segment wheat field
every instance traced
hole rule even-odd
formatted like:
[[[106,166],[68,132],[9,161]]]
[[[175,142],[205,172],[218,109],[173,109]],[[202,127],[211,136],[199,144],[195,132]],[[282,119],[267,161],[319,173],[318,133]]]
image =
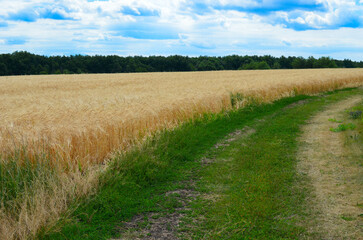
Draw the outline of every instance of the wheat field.
[[[31,76],[0,77],[0,147],[3,156],[11,155],[15,148],[26,146],[28,157],[34,160],[37,153],[46,151],[65,164],[80,163],[102,163],[113,151],[124,150],[150,133],[162,128],[175,126],[179,122],[205,112],[218,112],[225,108],[231,108],[230,94],[238,92],[246,96],[252,96],[263,102],[269,102],[287,96],[297,94],[314,94],[323,91],[352,86],[363,85],[363,69],[313,69],[311,70],[278,70],[199,72],[114,74]]]
[[[363,69],[316,69],[312,70],[279,70],[155,73],[79,75],[26,76],[0,77],[0,176],[6,180],[1,185],[0,226],[0,239],[33,239],[41,229],[53,229],[72,201],[97,192],[99,174],[107,168],[107,164],[101,164],[119,151],[127,151],[129,147],[142,142],[149,135],[158,130],[175,127],[182,122],[208,112],[217,112],[243,106],[251,99],[259,102],[270,102],[277,99],[298,94],[315,94],[330,90],[363,85]],[[17,192],[7,201],[9,190],[4,188],[9,181]],[[238,94],[245,96],[232,106],[231,95]],[[19,190],[16,184],[26,183],[29,174],[31,181],[29,186]],[[47,165],[35,164],[42,161],[47,161]],[[34,165],[24,165],[25,159]]]

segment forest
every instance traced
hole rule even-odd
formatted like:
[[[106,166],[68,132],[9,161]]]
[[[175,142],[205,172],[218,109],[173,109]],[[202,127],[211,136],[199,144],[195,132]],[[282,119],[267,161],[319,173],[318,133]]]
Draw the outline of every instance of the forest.
[[[192,57],[176,55],[170,56],[129,56],[125,57],[114,55],[105,56],[97,55],[93,56],[83,55],[59,56],[43,56],[34,54],[24,51],[15,51],[17,52],[6,54],[0,54],[0,76],[19,75],[60,74],[102,73],[119,73],[142,72],[168,72],[191,71],[235,70],[272,69],[296,69],[319,68],[363,68],[363,61],[358,62],[347,59],[342,60],[338,60],[327,57],[314,58],[313,56],[307,58],[299,57],[286,56],[276,57],[268,55],[262,56],[244,56],[234,55],[219,57],[212,57],[206,56]]]

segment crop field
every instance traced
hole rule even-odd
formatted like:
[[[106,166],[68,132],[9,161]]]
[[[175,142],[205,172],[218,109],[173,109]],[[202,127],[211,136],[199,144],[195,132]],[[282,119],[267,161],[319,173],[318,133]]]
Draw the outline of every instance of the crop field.
[[[46,153],[66,165],[71,164],[102,163],[112,151],[126,149],[131,144],[157,129],[174,126],[179,122],[206,112],[217,112],[231,107],[230,94],[237,93],[254,98],[258,101],[267,102],[296,94],[313,94],[327,90],[360,85],[363,80],[363,69],[329,69],[327,70],[283,70],[261,71],[239,71],[172,73],[118,74],[80,75],[36,76],[0,77],[0,143],[2,156],[8,156],[14,153],[14,149],[26,148],[27,157],[34,161],[39,153]]]
[[[0,239],[20,239],[33,238],[41,231],[46,231],[52,228],[66,211],[73,200],[81,198],[97,191],[99,172],[107,168],[107,162],[118,154],[127,152],[131,147],[144,142],[146,138],[159,130],[171,129],[190,119],[198,118],[207,113],[217,113],[234,108],[241,108],[250,103],[267,103],[283,98],[302,94],[311,95],[342,88],[363,86],[363,69],[305,69],[303,70],[270,70],[162,73],[102,74],[22,76],[0,77],[0,178],[1,182],[0,195]]]

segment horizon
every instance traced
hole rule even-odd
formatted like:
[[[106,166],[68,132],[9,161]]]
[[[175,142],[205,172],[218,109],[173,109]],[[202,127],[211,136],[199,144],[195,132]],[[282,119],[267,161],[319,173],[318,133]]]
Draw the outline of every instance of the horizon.
[[[350,59],[356,61],[363,61],[363,37],[363,0],[346,0],[342,1],[328,0],[289,1],[285,0],[245,0],[241,1],[229,0],[218,1],[200,0],[196,1],[180,0],[169,2],[158,0],[125,1],[117,0],[62,0],[58,1],[42,0],[29,1],[23,0],[6,1],[0,0],[2,7],[0,11],[0,53],[5,54],[17,51],[26,51],[37,55],[48,56],[100,55],[104,56],[115,55],[122,57],[133,56],[171,56],[176,55],[192,57],[204,56],[219,57],[234,55],[286,57],[290,56],[307,58],[311,55],[315,58],[328,57],[338,60]]]
[[[308,57],[289,55],[285,55],[275,56],[267,54],[263,55],[237,55],[239,54],[222,55],[216,56],[212,55],[208,56],[204,55],[184,55],[180,54],[162,55],[127,55],[107,54],[104,55],[98,54],[91,55],[87,54],[77,54],[77,53],[69,55],[50,55],[40,54],[29,52],[25,50],[17,50],[17,51],[5,53],[0,53],[0,55],[3,54],[13,54],[19,52],[23,52],[34,55],[44,57],[64,57],[87,56],[91,57],[102,56],[100,57],[114,56],[126,58],[129,57],[142,57],[146,58],[151,57],[165,57],[165,58],[174,56],[178,56],[192,58],[206,57],[217,58],[222,58],[231,56],[250,57],[255,57],[253,56],[262,57],[268,57],[270,56],[274,58],[283,58],[281,57],[290,58],[288,57],[294,58],[298,58],[302,57],[306,60],[311,57],[315,58],[317,60],[320,58],[330,58],[330,59],[339,61],[350,60],[354,62],[363,62],[363,60],[355,60],[347,58],[342,59],[336,58],[331,57],[326,55],[323,55],[319,57],[309,56]]]

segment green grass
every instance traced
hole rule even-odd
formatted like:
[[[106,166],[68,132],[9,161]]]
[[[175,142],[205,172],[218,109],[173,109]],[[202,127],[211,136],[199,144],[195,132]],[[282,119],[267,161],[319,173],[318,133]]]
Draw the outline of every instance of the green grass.
[[[342,121],[340,120],[336,120],[335,118],[331,118],[329,119],[328,120],[328,121],[338,123],[342,123]]]
[[[299,96],[283,99],[271,104],[257,105],[253,104],[240,110],[206,115],[196,120],[188,122],[172,131],[164,131],[149,139],[143,145],[115,158],[107,172],[103,173],[100,180],[101,184],[97,194],[74,204],[72,217],[59,222],[61,232],[41,233],[38,238],[45,239],[106,239],[117,236],[119,232],[117,227],[137,214],[152,211],[163,211],[174,208],[177,204],[173,199],[168,199],[163,193],[183,187],[181,182],[193,178],[199,183],[200,191],[215,191],[208,185],[222,184],[226,186],[222,201],[209,208],[202,208],[205,214],[211,220],[206,222],[203,228],[193,227],[195,236],[200,237],[208,230],[213,238],[241,238],[238,236],[264,237],[268,239],[294,239],[302,230],[287,219],[295,213],[296,204],[302,203],[302,196],[294,190],[296,138],[299,133],[299,126],[313,113],[329,101],[338,100],[358,90],[348,90],[333,94],[326,98]],[[236,153],[229,152],[220,154],[226,154],[234,160],[228,164],[214,164],[204,169],[198,160],[215,144],[229,133],[244,126],[253,124],[256,120],[264,117],[268,119],[249,142],[249,148],[242,148]],[[281,110],[286,106],[294,102],[309,98],[315,101],[309,104],[290,109]],[[208,180],[200,182],[200,176]]]
[[[356,219],[354,217],[346,216],[341,216],[342,219],[346,221],[352,221]]]
[[[339,124],[337,128],[330,128],[330,131],[335,132],[339,132],[349,130],[354,130],[356,127],[356,125],[352,123],[349,123],[345,124]]]
[[[339,92],[324,98],[316,98],[309,103],[292,108],[266,117],[265,124],[257,123],[252,126],[258,131],[248,139],[242,139],[215,156],[215,162],[200,172],[199,190],[206,195],[216,196],[217,201],[211,201],[201,198],[194,203],[193,210],[185,220],[185,224],[194,218],[203,219],[192,227],[186,224],[181,235],[191,232],[191,239],[299,239],[302,235],[307,234],[303,226],[304,216],[308,210],[304,207],[306,194],[310,192],[303,184],[306,179],[296,173],[296,166],[297,138],[300,133],[300,128],[311,115],[327,104],[339,100],[354,93],[352,92]]]

